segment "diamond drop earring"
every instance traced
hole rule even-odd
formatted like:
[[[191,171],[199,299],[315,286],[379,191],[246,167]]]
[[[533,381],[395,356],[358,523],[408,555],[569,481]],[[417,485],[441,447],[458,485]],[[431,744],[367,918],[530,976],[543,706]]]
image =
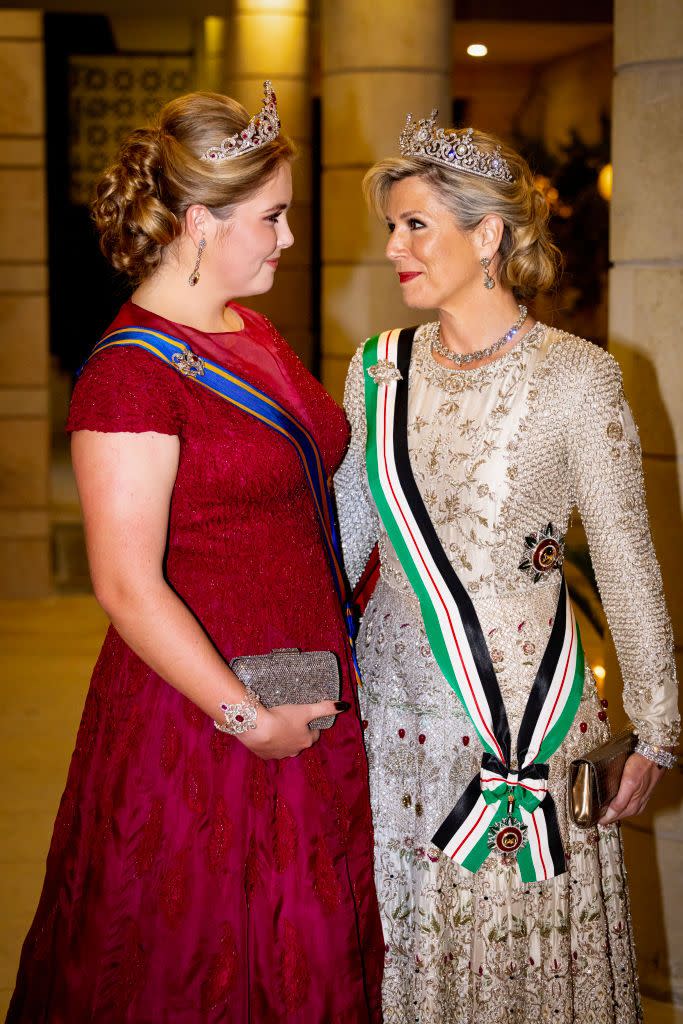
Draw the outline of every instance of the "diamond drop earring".
[[[488,269],[491,264],[491,259],[487,257],[482,257],[479,262],[483,269],[484,273],[484,287],[488,290],[495,288],[495,281],[489,273]]]
[[[199,243],[197,253],[196,261],[192,271],[188,279],[189,286],[194,286],[198,283],[200,276],[199,269],[203,252],[206,247],[206,241],[204,237],[202,237]]]

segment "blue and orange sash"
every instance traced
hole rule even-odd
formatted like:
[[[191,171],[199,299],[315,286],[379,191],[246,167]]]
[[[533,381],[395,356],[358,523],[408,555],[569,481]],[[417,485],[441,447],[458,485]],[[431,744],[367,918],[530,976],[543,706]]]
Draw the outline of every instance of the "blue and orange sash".
[[[358,682],[360,682],[353,643],[354,625],[343,573],[340,542],[331,493],[319,448],[314,438],[295,416],[270,396],[219,364],[197,356],[183,341],[161,332],[141,327],[131,326],[116,330],[104,336],[94,348],[89,358],[111,347],[134,346],[143,349],[233,406],[252,416],[277,433],[292,445],[297,455],[311,494],[320,525],[324,546],[336,591],[345,616],[349,646]]]
[[[425,628],[434,658],[474,726],[484,749],[481,767],[431,841],[469,871],[476,872],[494,850],[514,857],[524,882],[547,879],[566,870],[555,806],[548,790],[549,759],[560,746],[574,720],[583,690],[584,658],[579,634],[564,579],[549,640],[531,690],[518,734],[514,762],[508,718],[489,650],[474,606],[441,543],[420,494],[410,465],[407,440],[409,367],[415,329],[388,331],[365,342],[364,368],[367,433],[366,459],[369,484],[383,525],[420,604]]]

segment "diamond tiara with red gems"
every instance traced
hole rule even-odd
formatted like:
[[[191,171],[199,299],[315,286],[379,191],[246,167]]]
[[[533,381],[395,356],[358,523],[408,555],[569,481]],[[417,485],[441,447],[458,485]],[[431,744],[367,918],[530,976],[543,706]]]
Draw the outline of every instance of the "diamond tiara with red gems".
[[[500,145],[490,154],[479,149],[472,140],[473,129],[469,128],[462,132],[445,131],[436,127],[437,109],[433,109],[429,118],[413,121],[412,113],[407,115],[405,126],[400,135],[399,143],[401,156],[426,159],[454,169],[508,183],[515,182],[507,162],[501,155]]]
[[[278,113],[276,96],[273,90],[271,81],[264,81],[264,100],[262,109],[258,114],[251,118],[247,127],[222,141],[220,146],[210,147],[201,157],[202,161],[218,162],[238,157],[247,152],[261,147],[273,141],[280,134],[280,121]]]

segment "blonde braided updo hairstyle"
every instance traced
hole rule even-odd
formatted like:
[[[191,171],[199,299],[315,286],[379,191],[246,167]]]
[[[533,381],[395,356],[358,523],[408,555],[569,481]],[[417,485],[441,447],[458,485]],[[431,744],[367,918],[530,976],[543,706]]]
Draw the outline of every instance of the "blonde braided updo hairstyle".
[[[295,154],[293,143],[283,134],[259,148],[247,151],[236,158],[219,162],[201,161],[201,154],[248,126],[249,115],[243,106],[227,96],[208,92],[194,92],[172,100],[163,107],[154,126],[133,131],[123,142],[115,162],[107,168],[97,186],[92,209],[102,251],[114,268],[125,273],[137,285],[160,265],[163,250],[182,234],[186,210],[193,204],[204,204],[216,218],[228,221],[236,205],[256,194],[274,174],[283,161],[291,161]]]
[[[511,183],[477,175],[441,165],[424,158],[391,158],[378,162],[367,173],[363,182],[363,191],[369,205],[380,218],[384,217],[391,188],[397,182],[414,175],[429,184],[440,201],[452,212],[460,229],[466,232],[473,231],[486,215],[495,214],[503,220],[504,229],[498,252],[497,275],[501,286],[510,288],[518,299],[532,299],[537,293],[548,291],[555,285],[561,265],[561,255],[552,241],[548,227],[549,209],[546,199],[536,187],[529,165],[523,157],[493,136],[474,129],[472,143],[483,152],[493,154],[498,145],[501,149],[501,155],[507,162],[514,179]]]

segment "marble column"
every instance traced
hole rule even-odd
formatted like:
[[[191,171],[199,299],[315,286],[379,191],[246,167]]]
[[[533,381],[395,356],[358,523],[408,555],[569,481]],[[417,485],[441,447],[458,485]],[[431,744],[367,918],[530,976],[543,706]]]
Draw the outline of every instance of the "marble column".
[[[313,350],[311,286],[312,159],[311,148],[312,126],[310,76],[309,72],[310,34],[309,0],[234,0],[226,31],[225,89],[252,113],[258,110],[262,96],[262,82],[271,78],[276,93],[283,130],[295,141],[299,155],[293,166],[294,204],[288,219],[296,240],[294,246],[283,255],[272,291],[263,296],[247,298],[247,304],[269,316],[306,363],[311,364]]]
[[[0,334],[2,373],[0,377],[0,592],[0,597],[39,596],[48,592],[50,585],[50,558],[48,504],[49,425],[48,418],[48,326],[43,33],[42,15],[37,10],[0,10],[0,194],[3,198],[0,216]]]
[[[611,220],[611,250],[609,347],[622,366],[626,392],[640,427],[648,499],[656,548],[660,559],[675,633],[679,678],[683,673],[683,560],[681,494],[683,475],[683,347],[680,328],[683,273],[683,178],[680,172],[681,125],[683,121],[683,7],[675,0],[615,0],[615,24],[613,136],[614,187]],[[624,825],[642,989],[648,994],[683,1004],[683,877],[680,870],[683,847],[683,817],[680,770],[668,773],[645,815]]]
[[[322,187],[323,272],[322,277],[322,380],[337,398],[341,395],[348,362],[357,345],[373,332],[416,322],[416,314],[404,308],[397,284],[382,254],[387,232],[367,211],[361,195],[361,182],[366,169],[378,158],[398,154],[398,137],[408,110],[420,117],[427,116],[433,107],[439,107],[444,125],[450,122],[451,47],[453,4],[444,0],[426,0],[419,4],[402,4],[399,11],[391,0],[344,0],[322,0],[321,12],[323,180]]]

